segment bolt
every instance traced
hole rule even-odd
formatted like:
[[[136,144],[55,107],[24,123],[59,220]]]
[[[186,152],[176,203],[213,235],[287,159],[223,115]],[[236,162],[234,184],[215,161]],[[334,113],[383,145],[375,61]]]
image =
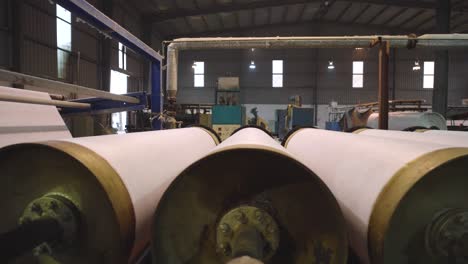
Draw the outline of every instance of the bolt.
[[[224,223],[222,224],[221,224],[219,228],[220,228],[221,232],[226,234],[227,233],[230,231],[230,226],[228,224]]]
[[[244,214],[244,213],[239,211],[239,213],[238,211],[235,215],[235,219],[243,224],[247,223],[247,220]]]
[[[54,211],[56,211],[58,208],[58,203],[55,201],[51,201],[49,205],[49,208],[53,210]]]
[[[257,220],[261,222],[262,221],[264,216],[263,214],[264,213],[259,210],[256,210],[255,212],[255,216]]]
[[[270,233],[274,233],[275,231],[274,226],[271,224],[269,224],[266,229],[267,232]]]
[[[31,205],[31,210],[39,215],[42,215],[43,211],[40,205],[36,203],[33,203],[32,207]]]
[[[225,243],[222,243],[218,245],[218,246],[220,250],[225,256],[229,256],[231,252],[231,249],[229,244]]]

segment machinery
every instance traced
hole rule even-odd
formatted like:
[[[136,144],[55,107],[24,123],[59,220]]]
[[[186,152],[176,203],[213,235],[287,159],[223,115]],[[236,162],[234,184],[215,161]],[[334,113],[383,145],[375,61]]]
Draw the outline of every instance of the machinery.
[[[468,194],[466,190],[468,180],[466,176],[468,157],[468,148],[457,147],[427,142],[382,138],[313,129],[300,129],[291,135],[285,143],[286,148],[325,182],[338,200],[348,224],[351,245],[364,263],[410,263],[414,264],[431,263],[466,263],[468,259]]]
[[[181,173],[165,192],[155,212],[152,233],[152,247],[153,263],[206,263],[252,263],[346,263],[348,247],[346,229],[338,204],[328,189],[318,177],[294,158],[278,143],[262,130],[255,128],[245,128],[238,131],[209,153]]]
[[[148,245],[150,238],[151,220],[155,209],[164,191],[174,178],[193,162],[202,157],[219,143],[214,134],[202,128],[193,128],[71,139],[12,145],[0,150],[0,166],[2,181],[0,186],[2,215],[0,222],[0,262],[25,263],[41,262],[64,263],[133,263],[142,253]]]
[[[368,136],[372,136],[393,139],[411,140],[412,141],[419,142],[434,143],[453,146],[458,147],[468,147],[468,133],[464,132],[460,132],[439,130],[417,130],[416,132],[412,132],[390,131],[386,130],[368,129],[364,128],[358,130],[353,133]]]

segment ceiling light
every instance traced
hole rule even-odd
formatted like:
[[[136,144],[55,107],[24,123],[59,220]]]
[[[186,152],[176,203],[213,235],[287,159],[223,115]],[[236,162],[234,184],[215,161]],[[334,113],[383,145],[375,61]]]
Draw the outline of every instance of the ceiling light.
[[[256,69],[256,66],[254,61],[251,61],[250,65],[249,66],[250,69]]]
[[[415,61],[413,68],[413,71],[418,71],[422,68],[421,67],[419,63],[419,61]]]
[[[335,69],[334,62],[333,61],[329,61],[328,64],[328,69],[331,70]]]

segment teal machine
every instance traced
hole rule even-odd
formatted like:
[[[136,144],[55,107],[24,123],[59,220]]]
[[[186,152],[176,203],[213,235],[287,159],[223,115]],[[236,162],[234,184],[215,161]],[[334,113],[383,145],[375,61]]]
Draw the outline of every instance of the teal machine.
[[[218,80],[218,88],[215,95],[216,101],[216,105],[213,106],[212,111],[212,127],[218,134],[222,140],[226,139],[228,137],[237,129],[246,124],[246,108],[240,105],[240,98],[239,77],[220,77]]]

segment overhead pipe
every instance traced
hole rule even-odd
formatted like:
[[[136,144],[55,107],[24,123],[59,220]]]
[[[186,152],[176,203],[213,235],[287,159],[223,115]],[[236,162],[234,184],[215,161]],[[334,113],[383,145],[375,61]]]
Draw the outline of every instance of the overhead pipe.
[[[418,130],[415,132],[391,131],[380,130],[376,129],[368,129],[364,128],[355,131],[354,133],[359,135],[380,137],[381,138],[397,139],[413,141],[418,142],[423,142],[431,144],[435,143],[440,144],[448,145],[456,147],[468,147],[468,132],[460,132],[450,133],[449,131],[435,130],[427,130],[427,132],[418,132]],[[436,131],[435,133],[430,131]]]
[[[26,96],[23,96],[7,94],[0,93],[0,101],[11,102],[31,104],[42,105],[50,105],[60,107],[76,108],[81,109],[86,109],[91,108],[91,105],[87,103],[81,103],[65,101],[49,99],[45,99]]]
[[[248,127],[237,131],[209,153],[182,172],[166,191],[154,214],[152,238],[153,263],[169,263],[173,264],[192,263],[316,263],[345,264],[347,257],[347,241],[346,228],[338,205],[332,194],[316,174],[299,162],[268,134],[260,129]]]
[[[220,49],[247,49],[251,48],[268,49],[303,48],[366,48],[370,47],[372,41],[379,39],[388,42],[390,47],[396,48],[435,47],[441,48],[460,47],[464,47],[468,46],[468,34],[428,34],[417,37],[417,36],[398,35],[392,36],[385,35],[381,36],[328,36],[306,37],[256,37],[206,38],[184,38],[176,39],[169,44],[167,48],[167,94],[170,101],[174,101],[177,93],[178,65],[178,51],[183,50]]]
[[[466,188],[468,181],[466,174],[468,167],[468,149],[433,143],[373,137],[314,129],[300,129],[291,135],[285,142],[286,149],[318,175],[327,185],[336,197],[340,204],[349,228],[351,245],[364,263],[451,263],[467,257],[468,221],[467,193]]]
[[[0,248],[0,263],[7,263],[16,257],[21,256],[25,263],[34,263],[36,258],[47,256],[60,263],[133,263],[148,246],[150,238],[151,220],[155,209],[163,193],[174,178],[193,162],[202,157],[219,143],[215,135],[204,128],[188,128],[162,131],[80,138],[13,145],[0,149],[0,169],[2,173],[0,188],[0,207],[3,211],[0,223],[0,245],[15,245],[16,251],[10,251],[8,246]]]

